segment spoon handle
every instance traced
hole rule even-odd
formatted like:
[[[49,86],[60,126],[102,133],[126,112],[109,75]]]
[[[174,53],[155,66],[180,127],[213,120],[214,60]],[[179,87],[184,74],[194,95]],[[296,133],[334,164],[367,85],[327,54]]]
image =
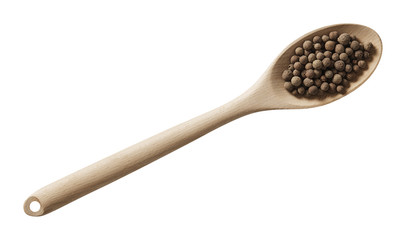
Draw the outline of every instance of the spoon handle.
[[[24,203],[24,210],[28,215],[35,216],[41,216],[53,211],[83,196],[108,184],[152,162],[191,142],[217,128],[233,120],[253,112],[250,102],[249,97],[242,95],[234,100],[211,111],[169,129],[138,143],[82,169],[44,187],[31,195]],[[30,204],[35,201],[40,204],[40,208],[37,212],[30,209]]]

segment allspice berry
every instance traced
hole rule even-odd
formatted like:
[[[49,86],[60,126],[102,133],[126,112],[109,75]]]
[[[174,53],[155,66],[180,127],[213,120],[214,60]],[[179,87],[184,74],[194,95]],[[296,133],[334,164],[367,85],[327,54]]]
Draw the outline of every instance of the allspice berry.
[[[335,74],[332,81],[334,84],[340,84],[342,81],[342,76],[339,74]]]
[[[336,91],[336,84],[332,83],[329,83],[329,90],[330,92],[335,93]]]
[[[313,62],[312,65],[313,63],[313,68],[316,69],[322,69],[323,65],[321,61],[317,59],[318,60],[313,61]]]
[[[308,57],[307,57],[303,55],[303,57],[302,55],[299,59],[299,62],[303,65],[305,65],[308,61]]]
[[[333,53],[332,56],[332,60],[334,61],[338,61],[339,59],[339,54],[337,53]]]
[[[332,63],[330,58],[324,58],[322,61],[323,67],[326,68],[330,67]]]
[[[339,35],[337,31],[333,31],[329,33],[329,37],[330,39],[335,41],[336,39],[337,41],[338,35]]]
[[[292,78],[293,76],[293,72],[290,70],[284,70],[282,74],[282,79],[284,79],[286,81]]]
[[[295,55],[293,55],[290,59],[290,63],[294,64],[296,62],[299,60],[299,56]]]
[[[300,95],[303,95],[305,92],[305,88],[303,87],[299,87],[297,90]]]
[[[359,49],[360,47],[360,43],[359,42],[355,40],[356,41],[352,41],[350,45],[350,48],[354,50],[355,51]]]
[[[316,55],[314,53],[310,53],[308,56],[308,62],[314,62],[312,61],[316,60]]]
[[[297,87],[301,85],[302,81],[300,77],[296,76],[293,76],[291,79],[291,81],[292,85]]]
[[[349,73],[347,73],[346,78],[351,81],[352,80],[354,79],[355,75],[355,73],[351,72]]]
[[[316,59],[321,60],[323,60],[325,56],[324,55],[324,54],[320,52],[316,54]]]
[[[315,78],[320,78],[322,75],[322,71],[318,69],[316,69],[314,70]]]
[[[302,70],[301,73],[301,75],[300,75],[302,79],[306,78],[306,70]]]
[[[338,42],[343,45],[346,46],[348,45],[351,39],[350,35],[346,33],[342,33],[337,39]]]
[[[329,94],[345,93],[347,88],[350,86],[350,81],[355,81],[358,73],[367,67],[366,59],[370,58],[370,51],[374,51],[371,43],[365,43],[365,45],[357,40],[355,36],[351,36],[346,33],[340,33],[336,31],[331,31],[328,35],[316,36],[303,42],[301,46],[294,49],[294,53],[289,60],[289,64],[286,69],[282,73],[282,78],[284,81],[284,88],[292,94],[298,96],[317,96],[321,98]]]
[[[339,56],[340,60],[345,61],[348,59],[348,55],[345,53],[341,53]]]
[[[313,43],[311,41],[307,40],[303,43],[303,48],[304,50],[308,50],[308,51],[312,49],[313,47]]]
[[[295,50],[295,54],[299,56],[303,55],[304,53],[304,52],[303,48],[299,47],[298,46]]]
[[[294,68],[297,70],[302,70],[303,69],[303,65],[299,62],[295,62],[294,64]]]
[[[325,49],[329,51],[333,51],[335,47],[336,43],[336,42],[330,40],[326,42],[325,45]]]
[[[339,54],[346,52],[345,51],[345,47],[341,44],[337,44],[335,47],[335,52]]]
[[[353,54],[354,53],[352,48],[347,47],[345,50],[345,52],[348,56],[352,56]]]
[[[294,87],[291,82],[285,82],[284,84],[284,88],[290,92],[295,89],[294,88]]]
[[[341,60],[339,60],[335,62],[334,65],[335,69],[338,71],[344,71],[345,67],[345,63]]]
[[[359,60],[363,58],[363,51],[362,50],[359,50],[355,51],[354,55],[357,60]]]
[[[327,91],[329,90],[329,84],[327,82],[323,82],[320,87],[321,90],[326,92]]]
[[[321,37],[319,36],[314,36],[313,39],[313,43],[321,43],[322,41]]]
[[[369,42],[364,45],[364,50],[370,52],[372,50],[373,46],[371,42]]]
[[[350,73],[352,70],[352,65],[350,64],[346,64],[345,68],[345,72]]]
[[[336,88],[336,91],[340,93],[343,93],[344,91],[344,86],[340,85],[339,84]]]
[[[318,91],[318,90],[317,86],[311,86],[310,88],[309,86],[308,92],[309,94],[315,96],[313,95],[317,95]]]
[[[333,78],[333,74],[334,75],[332,71],[330,70],[326,71],[325,74],[326,78],[330,79]]]
[[[314,78],[315,75],[313,69],[308,69],[310,70],[306,70],[305,77],[308,78]]]
[[[314,83],[314,81],[313,80],[309,78],[305,78],[303,81],[303,84],[307,87],[309,87],[313,85]]]
[[[325,50],[324,55],[326,58],[331,58],[332,56],[332,52],[330,51],[326,51]]]
[[[366,62],[364,60],[360,60],[359,62],[358,60],[358,66],[361,68],[366,68]]]
[[[357,65],[353,65],[353,70],[356,74],[357,73],[360,71],[360,67]]]

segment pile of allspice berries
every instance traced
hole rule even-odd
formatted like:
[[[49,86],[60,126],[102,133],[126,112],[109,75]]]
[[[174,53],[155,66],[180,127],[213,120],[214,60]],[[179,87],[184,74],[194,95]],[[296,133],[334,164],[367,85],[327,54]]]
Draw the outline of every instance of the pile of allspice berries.
[[[373,45],[369,42],[365,44],[361,43],[357,40],[356,36],[345,33],[340,34],[336,31],[332,31],[328,35],[314,36],[312,41],[308,40],[304,41],[302,47],[297,47],[294,53],[290,59],[290,63],[287,69],[283,71],[282,77],[285,81],[284,86],[286,90],[297,96],[325,96],[329,94],[345,93],[351,82],[356,80],[357,74],[367,67],[367,61],[372,53],[373,49]]]

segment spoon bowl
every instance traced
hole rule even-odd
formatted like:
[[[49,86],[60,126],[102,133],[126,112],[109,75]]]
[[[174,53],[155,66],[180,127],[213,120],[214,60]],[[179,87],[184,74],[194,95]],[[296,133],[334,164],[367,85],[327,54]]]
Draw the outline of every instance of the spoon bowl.
[[[347,95],[359,87],[369,78],[376,68],[380,60],[382,53],[382,41],[378,34],[372,29],[363,25],[353,24],[337,24],[320,28],[310,32],[302,36],[286,47],[269,67],[254,86],[248,92],[261,92],[262,101],[259,107],[261,110],[284,109],[298,109],[315,107],[327,104],[337,100]],[[374,46],[374,50],[368,61],[368,67],[359,73],[354,81],[352,81],[349,87],[344,94],[331,94],[321,97],[297,97],[286,90],[283,86],[284,82],[281,77],[282,73],[290,63],[290,57],[294,55],[294,51],[297,47],[301,46],[305,40],[310,40],[316,35],[327,35],[332,31],[337,31],[340,33],[354,34],[361,43],[371,42]]]
[[[334,101],[353,91],[366,81],[378,65],[382,52],[382,43],[378,34],[373,30],[365,26],[353,24],[340,24],[321,28],[306,34],[288,46],[276,59],[254,85],[243,94],[232,101],[213,110],[171,128],[82,169],[44,187],[32,194],[24,203],[24,211],[31,216],[41,216],[51,212],[130,173],[162,157],[223,125],[240,117],[259,111],[277,109],[296,109],[320,106]],[[331,31],[346,32],[350,34],[355,34],[361,42],[370,42],[374,45],[375,53],[371,55],[372,60],[368,62],[368,68],[358,75],[358,79],[347,89],[346,94],[339,94],[318,98],[295,97],[284,88],[281,75],[288,65],[295,48],[302,45],[303,41],[309,39],[315,35],[327,34]],[[39,209],[31,209],[31,203],[36,202],[40,205]]]

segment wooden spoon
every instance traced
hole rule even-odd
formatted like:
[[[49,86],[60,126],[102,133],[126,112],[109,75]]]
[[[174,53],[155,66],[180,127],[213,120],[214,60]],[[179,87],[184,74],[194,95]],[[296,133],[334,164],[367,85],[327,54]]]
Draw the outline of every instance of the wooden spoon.
[[[354,24],[340,24],[324,27],[308,33],[296,40],[285,49],[268,68],[255,84],[244,93],[232,101],[211,111],[190,120],[167,130],[95,163],[61,179],[44,187],[31,195],[24,203],[24,211],[30,216],[41,216],[53,211],[91,192],[112,182],[160,158],[217,128],[233,120],[258,111],[280,109],[298,109],[316,107],[332,102],[344,96],[343,94],[332,95],[322,98],[297,98],[284,89],[281,74],[287,67],[295,48],[302,45],[305,40],[311,39],[315,35],[327,34],[331,31],[345,32],[356,35],[361,42],[372,42],[375,51],[368,63],[368,68],[358,75],[358,79],[347,89],[346,94],[352,92],[367,80],[378,65],[382,52],[382,43],[378,34],[373,30],[365,26]],[[30,208],[32,201],[40,204],[39,210],[35,211]]]

